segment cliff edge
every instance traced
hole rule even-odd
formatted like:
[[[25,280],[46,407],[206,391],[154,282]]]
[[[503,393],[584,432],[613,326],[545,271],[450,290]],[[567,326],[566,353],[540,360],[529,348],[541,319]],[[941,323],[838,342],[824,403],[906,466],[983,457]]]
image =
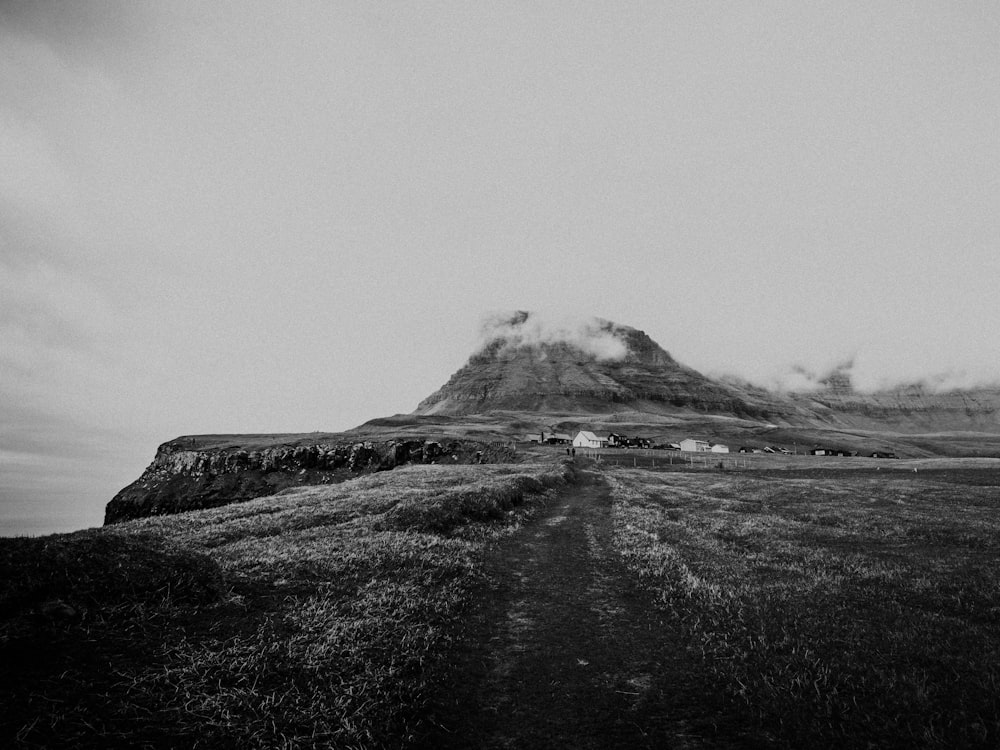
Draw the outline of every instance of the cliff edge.
[[[120,491],[106,506],[104,525],[131,519],[219,506],[274,494],[290,486],[325,484],[340,482],[366,472],[389,470],[399,465],[443,461],[502,460],[502,448],[469,441],[452,440],[445,443],[427,439],[406,439],[319,441],[310,436],[281,436],[281,444],[270,445],[260,436],[224,436],[229,440],[206,440],[204,436],[181,437],[160,445],[152,462],[138,479]]]

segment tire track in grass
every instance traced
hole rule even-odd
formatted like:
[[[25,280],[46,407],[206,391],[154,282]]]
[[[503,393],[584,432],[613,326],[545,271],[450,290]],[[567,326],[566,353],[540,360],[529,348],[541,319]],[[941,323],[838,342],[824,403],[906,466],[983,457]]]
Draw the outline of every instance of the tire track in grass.
[[[604,483],[573,486],[536,519],[492,551],[485,562],[490,585],[482,594],[482,604],[467,618],[467,629],[454,653],[454,683],[434,711],[437,729],[419,745],[428,748],[691,748],[744,746],[714,699],[715,693],[702,686],[678,633],[627,572],[612,547],[611,498]]]

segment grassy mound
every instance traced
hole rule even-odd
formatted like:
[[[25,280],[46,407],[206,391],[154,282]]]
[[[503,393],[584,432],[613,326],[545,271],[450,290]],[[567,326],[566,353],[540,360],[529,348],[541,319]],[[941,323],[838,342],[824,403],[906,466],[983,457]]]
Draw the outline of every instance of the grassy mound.
[[[502,483],[480,484],[457,490],[440,494],[430,499],[422,498],[406,498],[386,514],[385,527],[400,530],[410,530],[427,533],[448,534],[470,523],[495,522],[503,519],[530,496],[539,494],[558,485],[564,479],[562,475],[553,473],[539,476],[521,475],[512,476]]]
[[[28,612],[36,601],[58,597],[87,609],[86,617],[48,620],[28,644],[28,634],[0,641],[5,668],[0,675],[0,747],[64,747],[359,748],[402,747],[421,738],[436,691],[450,680],[448,650],[481,577],[479,560],[490,542],[512,531],[555,488],[573,478],[566,468],[549,465],[423,465],[370,475],[341,484],[298,488],[237,505],[134,521],[77,536],[11,541],[1,548],[4,600],[11,611]],[[218,599],[222,579],[229,588]]]
[[[206,555],[189,551],[170,543],[161,536],[150,534],[120,534],[98,530],[90,530],[71,534],[34,538],[0,539],[0,618],[8,618],[57,600],[80,611],[81,616],[85,611],[126,605],[149,604],[170,600],[190,604],[203,604],[218,600],[224,589],[221,568]]]

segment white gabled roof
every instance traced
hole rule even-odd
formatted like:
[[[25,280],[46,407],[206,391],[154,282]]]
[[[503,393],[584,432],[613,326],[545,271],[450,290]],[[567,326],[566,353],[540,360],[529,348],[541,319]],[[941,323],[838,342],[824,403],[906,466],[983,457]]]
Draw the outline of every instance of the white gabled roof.
[[[578,433],[577,437],[583,437],[583,439],[591,441],[604,442],[608,441],[608,436],[594,433],[590,431],[580,430]]]

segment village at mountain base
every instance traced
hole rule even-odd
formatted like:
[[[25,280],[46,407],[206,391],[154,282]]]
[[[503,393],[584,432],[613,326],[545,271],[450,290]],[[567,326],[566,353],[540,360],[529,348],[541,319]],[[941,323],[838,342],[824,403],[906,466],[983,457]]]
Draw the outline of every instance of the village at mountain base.
[[[694,438],[687,438],[676,443],[662,443],[654,444],[650,439],[641,437],[632,437],[617,433],[597,433],[581,429],[574,437],[567,433],[531,433],[525,436],[525,441],[543,445],[570,445],[575,448],[595,449],[608,448],[633,448],[690,452],[704,452],[726,454],[732,452],[727,445]],[[849,457],[863,455],[859,451],[817,446],[803,452],[808,455],[823,456],[844,456]],[[742,453],[766,453],[791,455],[792,451],[782,447],[770,446],[741,446],[737,452]],[[893,451],[876,451],[866,455],[873,458],[898,458]]]

